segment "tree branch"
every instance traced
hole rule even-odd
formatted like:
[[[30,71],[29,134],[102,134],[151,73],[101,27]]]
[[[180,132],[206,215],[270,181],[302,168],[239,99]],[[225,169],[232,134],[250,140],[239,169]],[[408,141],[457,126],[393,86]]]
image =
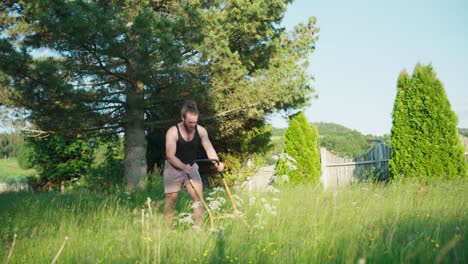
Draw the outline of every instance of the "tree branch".
[[[120,81],[121,80],[116,79],[115,80],[105,81],[107,82],[95,83],[88,83],[78,84],[74,84],[71,86],[78,87],[85,86],[89,86],[93,87],[100,86],[113,83]]]

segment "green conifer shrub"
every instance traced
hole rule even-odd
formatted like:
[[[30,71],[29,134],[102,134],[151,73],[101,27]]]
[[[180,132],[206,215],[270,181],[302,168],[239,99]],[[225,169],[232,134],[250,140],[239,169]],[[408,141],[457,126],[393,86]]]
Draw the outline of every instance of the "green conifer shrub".
[[[404,71],[400,73],[397,84],[397,94],[392,115],[393,123],[391,134],[392,156],[389,165],[394,178],[407,177],[426,178],[457,178],[466,176],[467,168],[463,148],[458,137],[457,126],[458,118],[452,110],[441,81],[437,79],[436,74],[431,65],[425,66],[417,64],[411,77]]]
[[[280,178],[283,175],[287,175],[291,183],[318,182],[321,174],[320,161],[320,156],[318,146],[318,131],[316,127],[309,124],[303,112],[300,112],[291,117],[289,126],[285,132],[285,152],[289,157],[293,158],[295,162],[287,158],[283,158],[278,161],[277,168],[277,174]]]

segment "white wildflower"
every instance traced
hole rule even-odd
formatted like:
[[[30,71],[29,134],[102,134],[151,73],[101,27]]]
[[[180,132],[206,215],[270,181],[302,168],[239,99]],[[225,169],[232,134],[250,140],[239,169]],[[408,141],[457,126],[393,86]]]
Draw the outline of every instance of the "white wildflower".
[[[264,206],[265,210],[272,215],[276,216],[277,214],[276,210],[276,206],[271,205],[267,203],[265,203]]]
[[[234,219],[236,216],[233,214],[225,214],[224,216],[227,218]]]
[[[212,192],[209,193],[210,196],[213,196],[219,192],[224,192],[224,189],[220,187],[217,187],[213,188]]]
[[[209,208],[214,211],[220,209],[222,205],[222,203],[217,200],[213,200],[215,201],[211,201],[208,205]]]
[[[279,189],[276,188],[272,186],[268,186],[267,189],[267,191],[275,193],[279,193],[280,192]]]
[[[290,162],[292,161],[287,161],[286,164],[287,167],[292,170],[297,170],[297,166],[295,166],[295,165]]]
[[[267,201],[265,198],[261,198],[261,202],[266,203]]]
[[[223,188],[218,186],[218,187],[213,188],[214,191],[220,192],[224,192],[224,189]]]
[[[240,206],[243,205],[244,202],[242,198],[241,198],[237,195],[232,195],[232,196],[236,203],[236,205]]]
[[[285,182],[289,182],[289,178],[288,175],[284,174],[282,175],[281,176],[281,180]]]
[[[286,153],[285,154],[286,158],[290,161],[296,163],[298,162],[292,157]]]
[[[179,215],[179,219],[178,222],[182,224],[194,224],[193,217],[192,219],[192,214],[188,213],[182,213]]]
[[[191,207],[191,209],[195,209],[201,207],[202,205],[200,201],[197,201],[193,202],[193,203]]]
[[[280,153],[282,154],[272,156],[273,159],[276,160],[281,159],[283,161],[287,161],[295,163],[297,163],[297,161],[292,157],[286,153]]]
[[[217,201],[218,201],[222,204],[226,203],[226,199],[222,197],[217,197]]]
[[[244,213],[238,210],[237,209],[234,213],[234,215],[238,215],[236,216],[243,218],[245,217]]]
[[[249,204],[252,205],[256,202],[256,197],[253,196],[249,198]]]

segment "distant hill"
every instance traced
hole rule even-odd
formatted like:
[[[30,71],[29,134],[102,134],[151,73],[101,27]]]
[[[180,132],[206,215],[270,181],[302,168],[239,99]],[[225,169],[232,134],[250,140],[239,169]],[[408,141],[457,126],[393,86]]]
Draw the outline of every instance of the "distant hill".
[[[459,135],[460,134],[461,134],[466,137],[468,137],[468,128],[458,128]]]
[[[328,135],[343,136],[351,133],[354,134],[359,135],[363,135],[359,132],[351,129],[339,124],[333,123],[317,122],[319,123],[311,123],[314,125],[318,128],[319,131],[322,136]]]
[[[389,136],[387,135],[382,137],[370,135],[364,135],[357,131],[335,123],[325,123],[321,122],[319,123],[312,123],[318,128],[319,134],[319,143],[320,147],[324,147],[331,152],[341,157],[348,157],[350,158],[360,156],[373,146],[367,140],[380,140],[385,143],[389,143]],[[273,139],[278,143],[284,144],[284,141],[277,139],[283,136],[285,129],[273,128],[272,133]]]
[[[355,130],[353,130],[341,125],[333,123],[325,123],[322,122],[318,123],[312,123],[317,127],[319,131],[319,143],[321,147],[324,147],[338,156],[343,157],[347,157],[351,158],[359,156],[364,153],[371,148],[371,144],[368,143],[368,139],[378,139],[377,137],[370,135],[365,135]]]

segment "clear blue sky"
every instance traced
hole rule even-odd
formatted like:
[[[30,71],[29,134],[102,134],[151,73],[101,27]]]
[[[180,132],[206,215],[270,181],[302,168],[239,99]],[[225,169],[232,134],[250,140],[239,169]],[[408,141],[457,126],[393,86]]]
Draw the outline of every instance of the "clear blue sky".
[[[431,63],[438,77],[442,82],[452,107],[459,119],[458,127],[468,128],[468,0],[406,0],[394,0],[390,1],[378,0],[327,0],[298,0],[289,6],[283,23],[288,30],[300,22],[306,22],[309,16],[315,16],[320,30],[316,51],[311,56],[310,71],[316,76],[313,84],[319,96],[305,112],[309,122],[334,122],[359,131],[379,135],[391,132],[391,114],[396,93],[396,83],[399,73],[405,68],[410,74],[418,62],[424,64]],[[286,123],[276,120],[275,124],[280,127]]]

